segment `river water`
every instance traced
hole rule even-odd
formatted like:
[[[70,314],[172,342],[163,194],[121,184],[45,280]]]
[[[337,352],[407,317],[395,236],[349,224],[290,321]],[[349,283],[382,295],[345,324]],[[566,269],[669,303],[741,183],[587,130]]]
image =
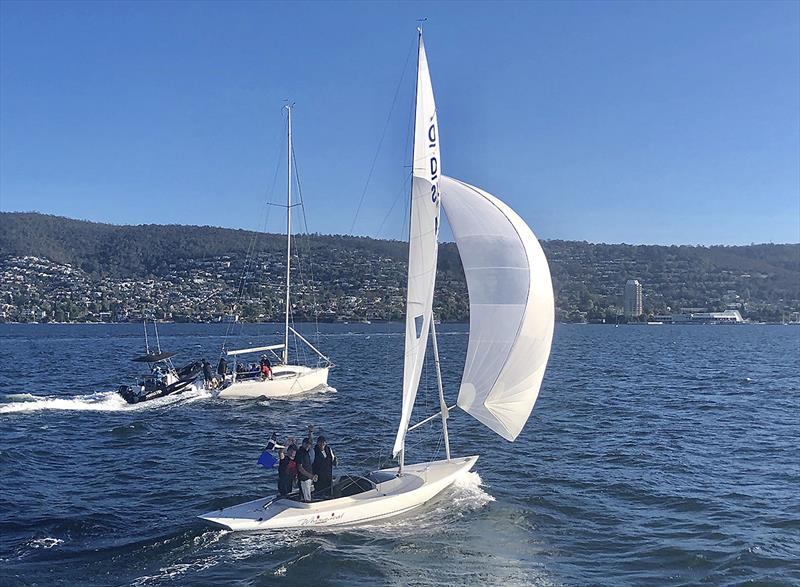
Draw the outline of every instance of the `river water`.
[[[336,361],[328,391],[292,401],[221,401],[204,392],[129,407],[111,391],[134,377],[138,367],[128,360],[142,349],[141,325],[0,325],[0,585],[353,585],[585,585],[800,585],[800,328],[777,326],[558,326],[542,391],[529,423],[515,444],[507,443],[461,411],[451,416],[450,435],[454,455],[481,454],[475,470],[433,503],[408,516],[363,527],[321,532],[233,533],[208,526],[194,516],[220,506],[274,493],[275,475],[255,463],[271,431],[300,436],[308,423],[327,436],[336,450],[341,471],[359,473],[386,465],[399,416],[403,341],[400,324],[320,325],[319,346]],[[160,346],[179,352],[177,364],[203,355],[216,362],[225,325],[161,325]],[[467,340],[466,324],[439,327],[445,383],[450,403],[454,401]],[[442,457],[440,425],[433,423],[409,436],[407,463]],[[228,347],[277,341],[278,325],[238,325]],[[432,366],[424,372],[413,422],[437,411],[438,401]],[[313,326],[300,329],[313,337]]]

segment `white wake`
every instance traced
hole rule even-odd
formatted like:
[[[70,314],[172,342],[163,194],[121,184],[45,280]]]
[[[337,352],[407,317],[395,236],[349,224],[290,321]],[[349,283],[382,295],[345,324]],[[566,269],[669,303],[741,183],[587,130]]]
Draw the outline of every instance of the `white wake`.
[[[136,404],[129,404],[115,391],[101,392],[64,398],[49,396],[36,396],[28,393],[8,395],[3,399],[10,400],[0,404],[0,414],[35,412],[47,410],[74,411],[97,411],[104,412],[127,411],[134,411],[161,407],[177,403],[189,403],[202,399],[211,397],[211,393],[202,389],[197,389]]]

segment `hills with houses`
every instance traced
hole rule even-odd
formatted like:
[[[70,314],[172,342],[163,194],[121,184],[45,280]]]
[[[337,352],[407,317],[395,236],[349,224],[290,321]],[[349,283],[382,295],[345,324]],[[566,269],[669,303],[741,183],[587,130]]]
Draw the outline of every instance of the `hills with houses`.
[[[164,320],[196,322],[227,321],[281,321],[285,280],[285,236],[213,227],[174,225],[119,226],[34,213],[0,212],[0,322],[138,322],[145,315]],[[781,322],[800,310],[800,244],[761,244],[745,246],[674,246],[607,244],[551,240],[541,242],[551,266],[558,320],[566,322],[612,322],[620,319],[625,280],[636,279],[643,284],[645,316],[688,308],[710,310],[738,309],[746,319]],[[347,321],[401,320],[404,316],[407,243],[352,235],[295,235],[293,263],[293,314],[296,320]],[[440,245],[435,313],[443,321],[467,321],[469,310],[467,289],[455,243]]]

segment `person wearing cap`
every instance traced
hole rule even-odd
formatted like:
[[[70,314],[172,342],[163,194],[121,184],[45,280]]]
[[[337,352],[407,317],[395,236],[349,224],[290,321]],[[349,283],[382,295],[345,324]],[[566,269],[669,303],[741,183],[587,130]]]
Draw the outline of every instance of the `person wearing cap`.
[[[312,501],[312,483],[317,481],[317,476],[313,474],[312,459],[310,455],[312,447],[310,436],[303,439],[302,443],[300,448],[295,456],[295,460],[297,464],[298,480],[300,487],[302,501],[307,503]]]
[[[312,466],[313,472],[317,478],[317,482],[315,485],[315,492],[324,495],[329,495],[333,479],[333,472],[332,470],[336,463],[336,458],[332,449],[326,442],[326,437],[319,435],[314,450],[314,460]]]
[[[286,449],[279,449],[278,482],[278,491],[281,496],[285,496],[291,493],[294,483],[298,473],[297,464],[295,459],[297,450],[295,446],[290,444]]]

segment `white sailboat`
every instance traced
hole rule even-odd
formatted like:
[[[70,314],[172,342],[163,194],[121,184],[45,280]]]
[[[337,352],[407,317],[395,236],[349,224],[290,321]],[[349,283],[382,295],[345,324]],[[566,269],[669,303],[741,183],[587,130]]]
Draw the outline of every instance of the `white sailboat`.
[[[292,210],[292,162],[293,158],[292,137],[291,105],[287,105],[287,158],[288,164],[287,179],[287,243],[284,343],[234,350],[228,350],[224,353],[233,359],[232,373],[226,377],[218,396],[226,399],[275,398],[288,397],[326,388],[329,372],[333,362],[290,326],[291,305],[290,296]],[[272,366],[272,378],[261,377],[260,373],[253,373],[248,377],[237,369],[239,358],[243,355],[249,355],[268,352],[280,359],[280,364]],[[311,349],[320,359],[318,366],[295,365],[289,364],[288,348],[290,332]],[[280,356],[275,351],[281,351]]]
[[[451,457],[447,427],[450,408],[445,404],[432,306],[437,259],[440,201],[444,206],[465,270],[470,301],[470,329],[467,356],[456,405],[510,442],[520,434],[535,403],[549,356],[554,320],[552,285],[546,258],[533,232],[513,210],[487,192],[441,174],[437,117],[421,31],[419,36],[415,131],[402,412],[393,451],[399,465],[358,477],[348,476],[337,479],[330,498],[302,504],[295,496],[267,497],[207,513],[199,517],[233,530],[248,530],[352,525],[403,514],[430,501],[475,465],[479,456]],[[442,421],[446,459],[409,465],[404,464],[406,433],[440,416]],[[440,412],[409,427],[430,331],[439,390]]]

